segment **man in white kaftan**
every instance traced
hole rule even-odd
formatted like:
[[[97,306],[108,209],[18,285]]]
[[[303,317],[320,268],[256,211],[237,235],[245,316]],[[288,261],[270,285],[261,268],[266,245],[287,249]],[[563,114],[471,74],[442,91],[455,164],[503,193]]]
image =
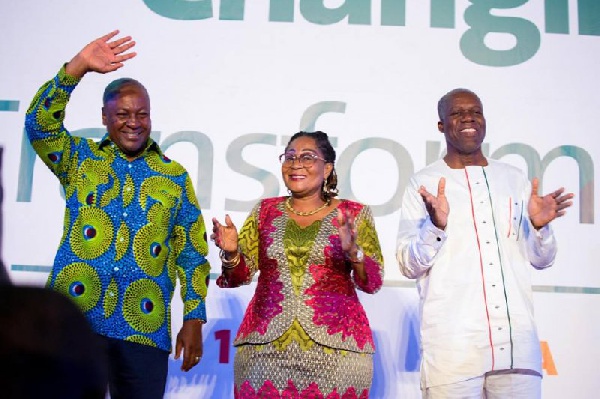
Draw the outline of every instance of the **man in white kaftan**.
[[[420,297],[421,335],[421,385],[424,398],[536,398],[541,396],[541,351],[534,318],[530,274],[531,268],[542,269],[553,265],[557,249],[556,241],[548,222],[564,214],[574,196],[561,188],[543,197],[537,196],[538,180],[529,181],[519,169],[505,163],[484,157],[481,147],[486,130],[482,104],[476,94],[466,89],[456,89],[446,94],[438,104],[440,120],[437,127],[446,137],[447,155],[417,173],[411,178],[403,199],[398,237],[397,256],[401,271],[407,278],[416,279]]]

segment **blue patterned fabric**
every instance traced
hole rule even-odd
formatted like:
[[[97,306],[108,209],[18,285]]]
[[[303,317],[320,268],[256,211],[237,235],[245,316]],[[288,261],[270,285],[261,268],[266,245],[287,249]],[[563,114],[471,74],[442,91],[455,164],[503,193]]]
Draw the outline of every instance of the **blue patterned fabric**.
[[[149,138],[145,152],[130,162],[106,134],[99,142],[71,135],[64,127],[65,108],[78,80],[66,74],[63,66],[56,76],[41,87],[27,111],[25,125],[28,138],[39,157],[58,178],[65,191],[66,203],[63,234],[47,285],[71,298],[82,310],[96,332],[105,336],[153,346],[166,351],[171,351],[170,319],[171,301],[178,276],[184,307],[184,320],[199,319],[206,321],[205,301],[210,270],[206,257],[208,250],[206,229],[190,177],[183,167],[163,154],[156,142]]]

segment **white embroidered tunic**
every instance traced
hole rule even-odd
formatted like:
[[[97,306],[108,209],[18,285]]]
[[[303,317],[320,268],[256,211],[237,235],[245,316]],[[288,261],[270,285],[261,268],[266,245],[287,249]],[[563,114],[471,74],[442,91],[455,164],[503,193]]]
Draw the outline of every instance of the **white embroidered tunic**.
[[[420,297],[421,335],[421,381],[423,388],[467,380],[493,370],[516,369],[528,369],[541,373],[541,352],[534,319],[530,275],[531,267],[542,269],[552,265],[556,254],[556,241],[549,225],[536,232],[531,224],[526,210],[532,187],[520,169],[492,159],[488,159],[489,166],[470,166],[463,169],[452,169],[442,160],[436,161],[412,177],[403,198],[397,246],[397,257],[402,272],[406,277],[416,279]],[[450,209],[445,232],[433,226],[417,189],[422,185],[435,196],[440,177],[446,177],[446,195]]]

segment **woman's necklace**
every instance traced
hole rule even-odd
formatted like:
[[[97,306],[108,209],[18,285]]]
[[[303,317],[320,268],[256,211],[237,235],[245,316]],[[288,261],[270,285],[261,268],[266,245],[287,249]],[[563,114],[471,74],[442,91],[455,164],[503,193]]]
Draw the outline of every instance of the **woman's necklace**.
[[[331,201],[329,198],[324,204],[317,208],[313,210],[308,212],[304,212],[298,211],[293,208],[291,204],[291,197],[288,197],[286,201],[286,205],[287,209],[291,211],[293,213],[299,216],[309,216],[313,215],[317,213],[325,208],[330,205]]]

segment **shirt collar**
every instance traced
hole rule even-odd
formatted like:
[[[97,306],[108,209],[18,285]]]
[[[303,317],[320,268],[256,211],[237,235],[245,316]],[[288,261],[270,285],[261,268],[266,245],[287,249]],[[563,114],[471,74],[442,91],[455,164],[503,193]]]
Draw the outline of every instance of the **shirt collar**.
[[[159,154],[162,158],[164,155],[158,144],[150,137],[149,137],[144,150],[141,155],[142,157],[146,152],[153,151]],[[107,132],[98,143],[98,149],[103,150],[107,146],[111,146],[115,148],[115,151],[122,152],[114,142],[109,137]]]

